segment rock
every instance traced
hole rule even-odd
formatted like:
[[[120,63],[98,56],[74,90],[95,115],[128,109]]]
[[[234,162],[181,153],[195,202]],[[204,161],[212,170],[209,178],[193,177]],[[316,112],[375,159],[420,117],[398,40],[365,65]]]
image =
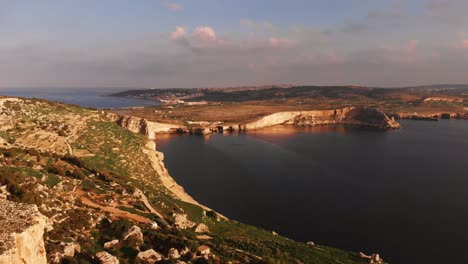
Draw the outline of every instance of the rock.
[[[186,247],[180,251],[180,255],[182,256],[186,255],[190,253],[190,249],[187,247]]]
[[[187,215],[185,214],[174,214],[175,221],[174,222],[174,226],[177,228],[182,229],[186,229],[194,227],[196,224],[187,219]]]
[[[174,248],[171,248],[168,253],[168,258],[172,259],[176,259],[180,258],[180,255],[178,250]]]
[[[153,264],[157,262],[162,260],[162,256],[158,253],[152,249],[142,252],[139,252],[136,258],[136,263],[139,264]]]
[[[310,241],[306,243],[306,245],[311,246],[315,246],[315,243]]]
[[[274,231],[270,232],[273,234],[271,235],[278,236],[278,234]]]
[[[62,243],[63,249],[63,257],[68,258],[73,258],[75,255],[75,253],[80,253],[81,251],[81,247],[79,244],[75,243]]]
[[[383,260],[381,259],[379,254],[373,254],[370,256],[367,255],[361,252],[360,251],[359,255],[361,258],[368,259],[370,264],[378,264],[383,263]]]
[[[209,255],[210,253],[210,247],[206,246],[207,245],[203,245],[198,248],[198,252],[202,255]]]
[[[118,249],[120,245],[119,244],[119,240],[115,239],[114,240],[104,243],[104,249]]]
[[[369,263],[372,264],[383,263],[383,260],[381,259],[379,254],[372,254],[371,258]]]
[[[108,253],[109,252],[102,251],[97,253],[96,256],[101,264],[119,264],[119,260],[114,256]]]
[[[143,234],[138,226],[133,226],[124,234],[123,239],[123,243],[128,247],[138,247],[144,244]]]
[[[43,236],[47,218],[39,212],[36,205],[22,204],[0,199],[0,263],[10,263],[8,264],[24,263],[47,264],[46,252],[45,250]]]
[[[155,222],[152,222],[151,225],[151,229],[155,230],[159,229],[159,225]]]
[[[201,223],[197,225],[195,229],[195,232],[200,233],[204,233],[209,232],[209,230],[208,226],[204,225],[206,224]]]

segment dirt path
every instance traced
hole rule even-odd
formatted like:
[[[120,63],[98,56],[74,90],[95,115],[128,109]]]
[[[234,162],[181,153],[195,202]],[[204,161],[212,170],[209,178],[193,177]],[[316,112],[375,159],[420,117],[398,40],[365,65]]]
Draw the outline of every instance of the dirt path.
[[[107,206],[103,206],[93,201],[87,197],[87,193],[82,190],[78,189],[77,188],[76,193],[77,195],[84,205],[94,208],[98,208],[102,210],[113,214],[121,218],[124,218],[133,220],[137,222],[144,223],[151,223],[152,221],[147,218],[143,217],[139,215],[133,214],[129,212],[123,211],[114,207]]]
[[[78,127],[74,127],[72,134],[65,139],[64,141],[67,145],[69,150],[69,155],[73,155],[73,150],[71,146],[68,141],[70,139],[76,135],[78,129],[76,128]]]
[[[149,202],[147,198],[142,191],[136,188],[135,193],[136,194],[140,197],[141,200],[150,212],[158,216],[161,220],[165,226],[170,226],[169,224],[161,214],[156,210],[155,210]]]

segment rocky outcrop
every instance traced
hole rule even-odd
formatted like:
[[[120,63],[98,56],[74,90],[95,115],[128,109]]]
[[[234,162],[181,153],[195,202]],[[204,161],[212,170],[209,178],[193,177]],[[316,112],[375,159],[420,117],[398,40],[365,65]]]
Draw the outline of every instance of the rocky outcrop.
[[[149,121],[143,118],[133,117],[134,116],[119,115],[112,113],[106,113],[107,117],[113,122],[117,123],[118,125],[131,131],[135,133],[143,134],[149,138],[149,139],[154,140],[157,134],[168,133],[175,133],[181,127],[176,125],[155,122]]]
[[[29,205],[16,203],[5,200],[0,200],[0,264],[38,264],[47,263],[46,254],[43,237],[45,226],[46,228],[46,217],[41,214],[35,205]]]
[[[389,118],[386,114],[375,108],[364,108],[348,107],[346,108],[327,110],[301,111],[285,112],[281,112],[266,116],[254,122],[245,125],[245,130],[250,130],[268,127],[278,125],[310,126],[323,125],[352,125],[370,127],[375,127],[385,129],[392,129],[402,127],[393,119]]]

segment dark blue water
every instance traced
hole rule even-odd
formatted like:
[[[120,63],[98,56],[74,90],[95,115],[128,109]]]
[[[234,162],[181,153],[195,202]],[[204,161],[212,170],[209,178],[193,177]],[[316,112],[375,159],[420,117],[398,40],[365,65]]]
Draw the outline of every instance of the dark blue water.
[[[116,97],[111,97],[106,95],[117,92],[118,90],[106,88],[84,88],[80,89],[76,88],[50,88],[46,89],[42,88],[32,88],[28,89],[23,88],[19,89],[0,89],[0,95],[22,97],[45,99],[69,104],[77,105],[82,107],[99,108],[117,108],[128,107],[143,106],[158,105],[158,102],[150,100],[132,99]]]
[[[401,264],[430,263],[468,263],[466,248],[468,244],[468,121],[442,121],[438,122],[402,121],[404,129],[384,132],[374,130],[335,128],[320,128],[249,132],[245,135],[232,134],[228,135],[163,137],[159,139],[158,149],[165,153],[167,166],[171,174],[194,198],[231,218],[266,228],[300,241],[310,241],[349,250],[370,253],[380,253],[387,262]]]

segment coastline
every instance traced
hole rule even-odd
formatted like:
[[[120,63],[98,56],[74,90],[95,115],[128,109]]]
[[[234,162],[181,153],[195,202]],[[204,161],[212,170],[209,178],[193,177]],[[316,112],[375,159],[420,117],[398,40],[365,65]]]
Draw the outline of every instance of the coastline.
[[[152,166],[158,174],[162,183],[166,189],[173,193],[176,197],[182,201],[196,205],[202,208],[207,211],[214,211],[214,210],[200,203],[187,193],[184,188],[175,181],[170,175],[164,163],[164,154],[156,150],[156,142],[148,138],[145,147],[144,152],[150,160]],[[217,212],[216,212],[220,217],[224,219],[228,219],[227,217]]]

